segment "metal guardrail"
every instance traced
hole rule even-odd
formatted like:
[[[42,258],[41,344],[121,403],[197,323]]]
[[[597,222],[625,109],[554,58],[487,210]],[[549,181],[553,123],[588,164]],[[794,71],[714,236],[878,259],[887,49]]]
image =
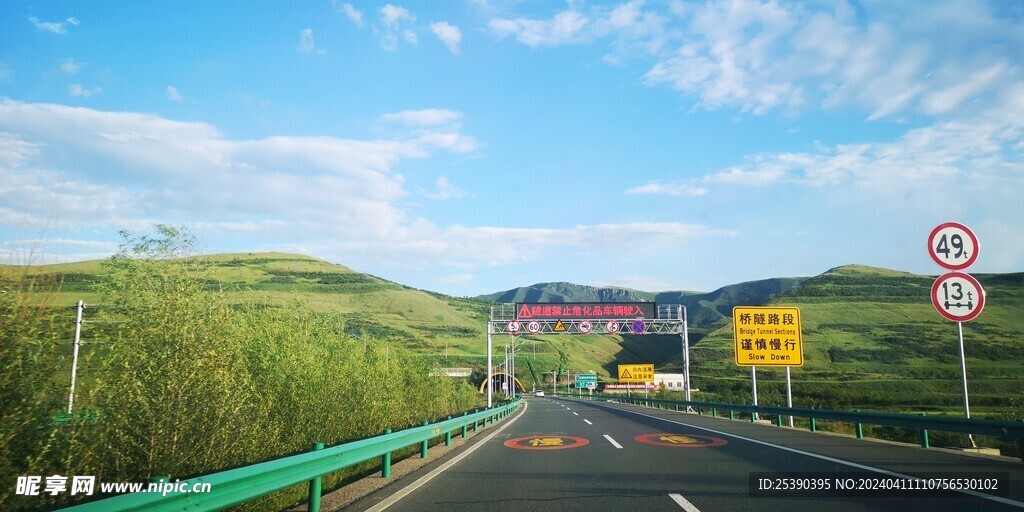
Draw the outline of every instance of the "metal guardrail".
[[[920,430],[921,447],[929,448],[928,430],[999,437],[1018,440],[1019,451],[1024,461],[1024,421],[1006,421],[940,417],[916,416],[886,413],[779,407],[644,398],[603,395],[579,396],[560,394],[556,396],[588,400],[615,401],[621,403],[666,409],[673,407],[678,411],[685,407],[696,409],[698,413],[703,414],[707,411],[717,417],[720,411],[728,415],[729,419],[733,419],[736,412],[751,414],[751,422],[756,420],[756,413],[776,417],[776,425],[782,426],[782,417],[790,416],[810,419],[810,431],[816,431],[816,421],[821,420],[842,422],[856,424],[857,438],[863,438],[863,424],[897,427]]]
[[[382,457],[382,477],[390,477],[391,453],[420,443],[422,459],[427,457],[429,440],[444,436],[446,446],[450,445],[453,430],[465,437],[468,429],[475,431],[479,425],[485,426],[509,416],[523,404],[521,398],[507,404],[447,419],[431,424],[426,422],[422,425],[392,433],[388,429],[383,435],[325,448],[319,442],[313,451],[193,478],[182,482],[184,488],[193,489],[195,484],[209,483],[210,493],[177,493],[164,496],[157,492],[130,493],[66,508],[61,510],[80,512],[102,511],[117,512],[140,511],[213,511],[254,499],[288,487],[309,481],[310,487],[309,511],[316,512],[320,509],[320,492],[322,476],[377,457]]]

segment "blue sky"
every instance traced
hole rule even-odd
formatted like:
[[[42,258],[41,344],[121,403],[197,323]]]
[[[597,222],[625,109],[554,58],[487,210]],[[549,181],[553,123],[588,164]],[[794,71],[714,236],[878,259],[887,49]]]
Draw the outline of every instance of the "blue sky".
[[[146,233],[156,223],[183,224],[201,237],[206,252],[280,251],[307,254],[418,288],[469,297],[547,280],[651,290],[705,290],[752,279],[814,275],[843,264],[858,263],[928,274],[940,273],[925,249],[930,228],[947,220],[965,223],[977,233],[983,249],[971,272],[1024,272],[1024,4],[1017,2],[759,2],[560,2],[495,1],[367,3],[324,0],[288,4],[264,2],[1,2],[0,7],[0,257],[9,262],[63,262],[107,257],[118,248],[120,229]]]

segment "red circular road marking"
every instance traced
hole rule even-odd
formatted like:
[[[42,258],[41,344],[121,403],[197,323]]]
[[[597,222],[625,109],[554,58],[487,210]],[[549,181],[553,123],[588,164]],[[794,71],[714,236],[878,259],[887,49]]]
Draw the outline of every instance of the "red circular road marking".
[[[659,446],[666,446],[690,448],[718,447],[729,443],[723,439],[707,436],[664,433],[650,434],[638,436],[634,439],[642,443]]]
[[[589,444],[589,440],[580,437],[559,435],[536,435],[511,439],[505,442],[504,445],[510,448],[525,450],[557,450],[575,448]],[[571,445],[564,440],[572,440]]]

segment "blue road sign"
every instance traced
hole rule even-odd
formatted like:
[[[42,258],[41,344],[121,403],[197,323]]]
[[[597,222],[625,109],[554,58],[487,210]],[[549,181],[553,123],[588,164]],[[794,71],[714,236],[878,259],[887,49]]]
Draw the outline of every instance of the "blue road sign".
[[[647,328],[646,323],[642,320],[636,319],[632,324],[632,332],[635,334],[643,334]]]

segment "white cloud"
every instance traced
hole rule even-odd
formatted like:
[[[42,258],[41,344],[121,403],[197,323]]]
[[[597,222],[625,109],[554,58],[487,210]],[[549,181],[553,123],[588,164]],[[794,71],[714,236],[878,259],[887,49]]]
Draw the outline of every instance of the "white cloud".
[[[363,13],[348,3],[340,3],[336,0],[332,0],[332,5],[343,13],[354,23],[361,28],[364,24]]]
[[[635,223],[582,225],[559,228],[440,226],[400,207],[408,194],[403,176],[396,171],[403,161],[468,150],[466,136],[451,126],[461,115],[441,110],[433,114],[401,114],[393,119],[421,125],[411,137],[369,140],[284,136],[242,140],[230,139],[206,123],[173,121],[153,114],[113,112],[51,104],[35,104],[2,99],[0,107],[0,227],[19,229],[48,226],[55,217],[67,232],[127,229],[144,231],[157,222],[183,223],[219,239],[257,239],[274,248],[301,247],[302,251],[358,267],[444,265],[466,269],[530,261],[566,248],[583,252],[606,251],[611,241],[642,240],[635,251],[652,251],[686,244],[703,237],[730,236],[734,233],[683,223]],[[438,197],[455,197],[462,193],[443,176],[436,179]],[[431,131],[436,122],[450,123]],[[64,235],[49,238],[81,239]]]
[[[378,35],[381,48],[391,53],[398,49],[398,38],[400,34],[406,42],[414,45],[418,43],[418,38],[414,30],[403,27],[407,24],[415,22],[416,18],[412,13],[403,7],[388,4],[378,10],[379,18],[378,26],[374,26],[374,32]]]
[[[83,65],[85,64],[76,62],[73,58],[68,58],[62,61],[58,67],[59,72],[65,75],[73,75],[78,73]]]
[[[509,19],[497,18],[490,20],[489,25],[493,32],[501,39],[512,35],[521,43],[531,47],[560,45],[560,44],[585,42],[590,39],[590,35],[584,29],[590,20],[571,6],[567,10],[559,12],[551,20],[543,20],[524,18]]]
[[[394,25],[402,21],[414,21],[415,17],[405,8],[389,4],[387,4],[379,10],[381,22],[387,25]]]
[[[639,186],[628,189],[625,193],[629,195],[665,195],[677,197],[698,197],[707,194],[708,189],[697,185],[691,182],[674,182],[670,183],[652,182]]]
[[[313,30],[309,28],[300,31],[299,44],[297,48],[300,53],[310,53],[315,52],[319,54],[326,54],[325,50],[316,47],[314,37]]]
[[[183,100],[183,97],[176,87],[168,85],[166,89],[166,95],[168,100],[176,102],[179,102]]]
[[[922,5],[888,2],[860,3],[856,9],[844,1],[809,4],[758,0],[657,4],[633,0],[610,6],[582,6],[570,1],[567,8],[546,18],[506,16],[491,18],[488,26],[497,38],[511,37],[530,47],[588,43],[608,38],[611,50],[603,59],[617,65],[631,58],[654,59],[643,78],[648,86],[669,87],[692,99],[700,109],[732,108],[758,116],[777,110],[788,114],[814,107],[829,109],[851,107],[863,110],[868,120],[879,120],[909,113],[932,115],[965,114],[989,104],[992,94],[1020,82],[1024,59],[1016,48],[1024,47],[1024,30],[1019,17],[1002,15],[998,3],[947,1]]]
[[[86,87],[81,84],[74,84],[68,87],[69,95],[73,97],[77,97],[88,98],[103,91],[103,89],[99,87],[94,87],[90,88]]]
[[[80,25],[80,21],[74,17],[70,17],[62,22],[43,22],[34,16],[30,16],[28,19],[37,29],[60,35],[66,35],[68,26],[76,26]]]
[[[442,176],[436,179],[435,183],[437,190],[434,192],[421,191],[422,194],[429,199],[441,201],[459,198],[467,196],[469,194],[464,190],[451,184],[449,178]]]
[[[410,127],[429,127],[455,124],[460,122],[462,118],[462,113],[455,111],[444,109],[426,109],[422,110],[409,110],[380,116],[379,121],[387,123],[399,124]]]
[[[446,45],[453,54],[458,54],[460,50],[460,45],[462,38],[461,30],[456,26],[452,25],[443,21],[430,24],[431,29],[441,42]]]

